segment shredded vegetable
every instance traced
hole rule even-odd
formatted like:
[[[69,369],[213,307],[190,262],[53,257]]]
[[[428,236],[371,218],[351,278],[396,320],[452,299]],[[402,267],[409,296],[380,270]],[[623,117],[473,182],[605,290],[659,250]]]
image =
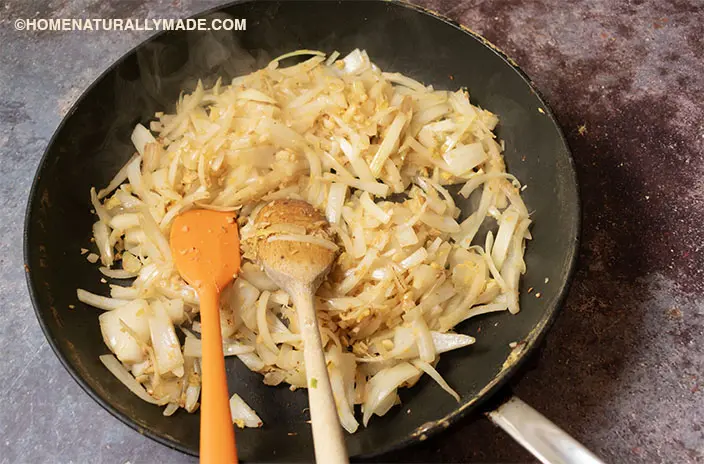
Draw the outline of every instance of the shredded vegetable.
[[[174,114],[158,113],[148,127],[138,124],[131,135],[136,152],[105,188],[88,192],[95,212],[93,262],[100,260],[100,273],[112,280],[109,297],[78,289],[78,300],[105,311],[98,319],[109,354],[99,358],[120,382],[145,401],[165,407],[164,415],[197,410],[200,392],[200,330],[198,294],[175,271],[167,239],[175,216],[194,207],[237,212],[242,246],[242,268],[234,283],[222,291],[221,320],[224,353],[262,375],[264,384],[306,388],[301,336],[293,304],[256,263],[256,240],[306,241],[336,252],[334,267],[316,295],[316,307],[333,390],[342,426],[351,433],[399,403],[398,389],[411,386],[426,374],[459,402],[463,392],[454,391],[435,366],[443,353],[473,345],[475,338],[451,331],[465,319],[496,311],[519,311],[518,282],[525,270],[524,251],[531,222],[516,179],[505,171],[502,144],[492,132],[498,123],[497,115],[471,104],[467,91],[436,90],[402,74],[382,72],[361,49],[343,56],[302,49],[279,57],[263,69],[207,89],[199,82],[193,92],[181,94]],[[264,204],[278,198],[304,199],[322,211],[330,223],[333,237],[321,237],[303,227],[285,224],[257,231],[253,221]],[[259,427],[263,422],[238,394],[230,402],[233,420],[238,426]],[[476,196],[471,203],[450,193],[454,184],[462,197]],[[183,344],[176,333],[178,327],[186,335]]]

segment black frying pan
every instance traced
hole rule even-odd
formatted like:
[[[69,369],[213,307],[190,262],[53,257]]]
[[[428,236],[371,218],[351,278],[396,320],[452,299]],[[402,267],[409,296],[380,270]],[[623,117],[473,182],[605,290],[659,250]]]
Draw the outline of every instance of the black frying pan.
[[[128,136],[137,122],[147,122],[157,110],[171,109],[182,89],[192,89],[200,76],[211,84],[218,75],[228,78],[255,70],[279,54],[303,48],[345,52],[362,47],[382,69],[401,72],[438,88],[455,89],[463,85],[470,89],[472,102],[497,113],[501,121],[496,134],[505,141],[508,169],[528,186],[523,196],[534,216],[533,236],[526,253],[528,272],[522,281],[521,312],[517,315],[495,314],[473,319],[459,326],[457,330],[478,336],[476,345],[443,355],[437,369],[462,397],[460,405],[425,377],[415,388],[400,390],[403,404],[346,439],[351,457],[372,457],[424,439],[469,414],[504,385],[538,344],[552,322],[564,298],[574,266],[579,234],[580,208],[573,161],[554,117],[527,77],[506,56],[471,31],[418,8],[395,2],[293,2],[239,2],[199,16],[246,18],[247,32],[172,32],[159,35],[128,53],[106,72],[82,95],[56,132],[42,160],[30,196],[26,220],[25,251],[29,289],[41,325],[51,345],[66,368],[87,393],[124,423],[166,445],[194,455],[198,452],[199,417],[181,412],[167,419],[160,409],[142,402],[119,383],[97,359],[108,350],[101,339],[96,310],[76,302],[76,287],[104,293],[98,270],[81,256],[80,248],[89,247],[93,218],[88,194],[90,186],[104,186],[134,152]],[[247,461],[310,461],[313,451],[306,409],[306,392],[264,386],[260,376],[233,359],[227,365],[230,388],[242,394],[265,421],[265,427],[236,432],[240,457]],[[517,427],[527,412],[514,402],[493,416],[496,422],[508,421]],[[508,345],[518,341],[515,351]]]

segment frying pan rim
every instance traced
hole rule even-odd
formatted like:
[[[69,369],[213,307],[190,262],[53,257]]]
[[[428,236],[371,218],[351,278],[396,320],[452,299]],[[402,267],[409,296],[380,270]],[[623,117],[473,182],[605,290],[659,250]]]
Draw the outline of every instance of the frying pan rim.
[[[576,191],[574,207],[576,211],[571,250],[568,251],[567,271],[553,306],[545,310],[540,320],[531,332],[515,362],[498,372],[490,382],[474,397],[458,406],[454,411],[428,425],[423,425],[405,437],[375,451],[354,457],[354,459],[369,459],[416,444],[448,428],[474,411],[498,392],[518,371],[539,345],[554,322],[568,294],[575,272],[581,235],[582,211],[581,199],[575,163],[563,132],[554,114],[542,94],[533,84],[529,76],[505,53],[482,36],[463,25],[430,9],[401,0],[372,0],[391,4],[412,10],[438,20],[468,35],[488,48],[516,72],[542,104],[543,109],[557,131],[567,157],[567,176]],[[31,219],[37,204],[39,183],[47,164],[52,147],[68,120],[76,111],[90,92],[107,76],[141,47],[167,33],[163,30],[145,39],[126,52],[108,67],[81,93],[55,130],[40,160],[28,195],[23,232],[23,254],[26,280],[32,305],[39,324],[50,346],[62,365],[69,374],[90,397],[113,416],[134,430],[165,446],[192,456],[199,456],[196,452],[178,442],[165,437],[137,424],[135,420],[118,410],[96,393],[70,363],[50,330],[41,313],[33,271],[29,264],[31,255],[30,236]],[[258,0],[236,0],[193,14],[189,18],[198,17],[236,5],[253,2]]]

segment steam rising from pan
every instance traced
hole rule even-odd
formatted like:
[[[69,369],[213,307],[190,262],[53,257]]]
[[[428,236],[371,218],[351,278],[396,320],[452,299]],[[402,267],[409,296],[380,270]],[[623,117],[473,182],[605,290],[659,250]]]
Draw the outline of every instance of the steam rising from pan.
[[[168,32],[159,35],[152,40],[139,46],[134,54],[127,56],[117,72],[108,77],[114,78],[114,109],[108,114],[101,114],[101,118],[90,120],[91,124],[108,135],[98,149],[108,154],[108,169],[117,170],[133,154],[134,149],[129,138],[135,124],[152,120],[156,111],[175,111],[174,104],[181,92],[192,92],[200,78],[206,87],[211,87],[220,76],[228,84],[232,78],[252,72],[267,65],[273,57],[267,51],[254,48],[249,52],[242,44],[242,32],[219,30],[210,31]],[[207,24],[212,24],[213,19],[235,19],[232,15],[220,11],[204,16]],[[106,182],[110,179],[101,175],[97,179]]]
[[[136,58],[140,69],[142,89],[162,108],[168,108],[181,91],[189,92],[195,88],[198,79],[202,79],[206,88],[212,86],[220,76],[226,84],[234,77],[252,72],[266,65],[271,59],[268,53],[262,50],[256,50],[251,54],[241,45],[238,31],[212,30],[210,31],[191,31],[187,34],[178,35],[178,40],[172,40],[169,33],[137,49]],[[211,24],[213,19],[236,19],[229,15],[221,12],[205,16],[206,24]]]

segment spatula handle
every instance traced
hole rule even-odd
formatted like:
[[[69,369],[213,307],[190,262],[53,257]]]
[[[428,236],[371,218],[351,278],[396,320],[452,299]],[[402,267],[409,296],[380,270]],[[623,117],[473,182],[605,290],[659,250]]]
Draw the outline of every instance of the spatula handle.
[[[313,292],[304,288],[291,295],[294,301],[304,345],[304,357],[308,389],[308,393],[316,460],[317,464],[340,464],[349,462],[336,407],[330,383],[313,301]]]
[[[199,290],[202,339],[202,380],[201,403],[200,452],[200,462],[204,464],[229,464],[238,462],[234,435],[234,431],[229,404],[229,397],[222,344],[219,310],[219,293],[215,287],[206,287]]]

